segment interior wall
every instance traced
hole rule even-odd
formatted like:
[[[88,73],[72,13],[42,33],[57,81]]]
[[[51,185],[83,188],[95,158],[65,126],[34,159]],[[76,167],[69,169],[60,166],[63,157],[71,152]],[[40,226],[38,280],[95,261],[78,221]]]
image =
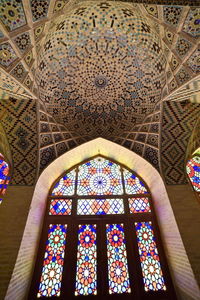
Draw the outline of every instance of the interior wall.
[[[98,138],[69,151],[57,159],[46,168],[41,175],[36,185],[23,237],[15,266],[5,299],[8,300],[12,299],[19,300],[26,299],[34,264],[37,248],[40,236],[41,227],[46,204],[46,199],[50,188],[55,179],[66,170],[85,159],[86,159],[99,153],[109,157],[125,165],[140,175],[148,185],[151,191],[158,220],[170,268],[172,272],[175,288],[179,295],[179,299],[186,300],[196,300],[200,299],[200,292],[196,281],[181,238],[167,194],[164,184],[160,175],[148,162],[131,151],[121,146],[101,138]]]
[[[176,220],[187,254],[194,273],[200,287],[200,255],[199,251],[200,241],[200,206],[191,187],[188,183],[187,185],[173,185],[167,186],[167,190],[172,207]]]
[[[30,205],[34,189],[34,187],[26,186],[9,186],[6,193],[0,206],[0,265],[0,299],[4,299],[6,292],[12,273],[16,260],[22,237],[25,226]],[[25,265],[23,265],[23,259],[21,263],[25,269]],[[16,292],[18,288],[16,285]],[[24,248],[24,253],[26,250]]]

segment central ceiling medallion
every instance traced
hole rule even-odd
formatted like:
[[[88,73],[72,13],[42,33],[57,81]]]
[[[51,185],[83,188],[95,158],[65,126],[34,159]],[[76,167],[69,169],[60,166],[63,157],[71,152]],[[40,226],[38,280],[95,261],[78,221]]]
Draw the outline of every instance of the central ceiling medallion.
[[[97,76],[94,81],[94,83],[97,88],[105,88],[107,86],[108,82],[107,78],[103,76],[99,75],[101,76]]]
[[[53,20],[50,30],[45,39],[38,62],[38,68],[36,72],[36,79],[41,99],[45,102],[48,112],[54,116],[58,122],[62,122],[70,130],[79,130],[81,134],[108,136],[108,132],[113,133],[116,128],[126,130],[133,127],[135,123],[140,123],[147,114],[152,112],[156,104],[161,98],[161,94],[165,81],[165,68],[166,64],[159,37],[152,22],[142,15],[137,4],[129,4],[122,2],[107,2],[85,1],[78,4],[74,10]]]

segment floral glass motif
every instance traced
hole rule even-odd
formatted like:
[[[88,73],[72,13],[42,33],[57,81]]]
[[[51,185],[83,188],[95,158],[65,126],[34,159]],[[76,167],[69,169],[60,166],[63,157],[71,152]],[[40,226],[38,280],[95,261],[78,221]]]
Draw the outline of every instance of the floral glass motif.
[[[97,215],[116,214],[123,214],[124,212],[124,208],[123,199],[79,199],[78,201],[77,210],[77,214],[80,215]]]
[[[71,199],[51,199],[49,213],[49,215],[71,215],[72,201]]]
[[[125,184],[125,190],[127,194],[142,194],[147,193],[147,189],[145,187],[144,183],[134,174],[125,169],[123,169],[124,178]]]
[[[60,296],[61,290],[61,284],[63,268],[64,258],[65,247],[66,241],[67,225],[57,224],[49,224],[48,237],[46,244],[46,247],[43,264],[42,273],[39,286],[39,290],[37,296],[38,298],[45,297]]]
[[[61,196],[70,196],[74,194],[75,188],[75,178],[76,174],[75,170],[72,170],[72,171],[63,176],[60,180],[56,183],[52,192],[52,195]]]
[[[166,290],[166,288],[164,280],[159,257],[154,234],[151,222],[136,222],[135,225],[139,252],[143,278],[144,286],[144,290],[147,291],[151,291]]]
[[[86,225],[79,225],[78,236],[78,244],[77,261],[76,280],[76,284],[75,295],[97,295],[97,263],[96,240],[96,224],[88,224]]]
[[[102,157],[98,157],[86,163],[79,166],[78,181],[77,194],[80,195],[119,195],[123,194],[123,191],[121,175],[120,166]]]
[[[8,164],[4,159],[3,155],[0,152],[0,195],[4,195],[6,190],[9,183],[10,177],[8,176],[9,172],[9,166]],[[0,199],[0,204],[2,201],[2,199]]]
[[[124,229],[123,224],[106,224],[107,244],[108,267],[109,287],[109,294],[113,294],[115,293],[119,294],[124,293],[129,293],[131,292],[128,269],[127,258],[126,245],[124,235]]]
[[[195,156],[187,162],[186,168],[187,174],[189,177],[195,191],[200,192],[200,158],[199,156]]]
[[[129,201],[129,205],[130,213],[142,213],[151,212],[149,201],[149,199],[147,198],[129,198],[128,201]]]

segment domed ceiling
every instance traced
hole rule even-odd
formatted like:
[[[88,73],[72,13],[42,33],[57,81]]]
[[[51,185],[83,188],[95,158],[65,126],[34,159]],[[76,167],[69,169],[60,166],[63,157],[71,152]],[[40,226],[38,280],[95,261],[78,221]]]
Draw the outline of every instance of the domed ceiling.
[[[78,133],[87,134],[87,126],[93,128],[93,136],[108,136],[109,132],[113,134],[116,124],[119,132],[120,123],[123,131],[127,130],[135,124],[140,123],[146,115],[152,112],[156,104],[161,98],[162,89],[165,83],[165,73],[166,63],[159,38],[152,22],[141,14],[136,6],[119,2],[92,2],[86,1],[77,5],[76,9],[53,20],[52,24],[41,49],[36,72],[36,81],[38,85],[40,99],[46,103],[47,110],[58,122],[62,123],[69,129],[73,130],[77,129]]]

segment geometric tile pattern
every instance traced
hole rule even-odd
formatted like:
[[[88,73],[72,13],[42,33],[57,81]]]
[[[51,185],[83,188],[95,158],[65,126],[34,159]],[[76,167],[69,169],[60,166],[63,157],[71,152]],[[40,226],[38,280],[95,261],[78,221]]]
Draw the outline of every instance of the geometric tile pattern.
[[[48,10],[50,0],[30,0],[30,3],[33,17],[33,21],[37,21],[45,17],[46,17]]]
[[[163,8],[164,22],[166,22],[168,24],[175,26],[177,25],[181,17],[182,8],[180,7],[173,6],[169,5],[171,6],[164,6]]]
[[[54,25],[45,40],[38,59],[38,68],[36,72],[36,80],[41,98],[47,105],[47,110],[57,121],[66,125],[70,130],[81,120],[85,120],[79,131],[85,126],[85,134],[90,126],[90,120],[93,120],[93,127],[104,131],[100,133],[103,137],[108,135],[111,126],[122,121],[123,127],[118,126],[118,130],[125,130],[127,122],[133,124],[133,120],[140,121],[144,116],[152,112],[156,103],[160,100],[162,87],[166,83],[164,74],[166,62],[161,48],[159,36],[153,28],[153,24],[132,5],[119,2],[86,2],[80,3],[68,16],[64,15],[54,21]]]
[[[36,109],[36,105],[35,100],[30,99],[26,100],[22,99],[21,100],[10,97],[8,100],[4,100],[0,99],[0,107],[1,123],[6,133],[11,150],[12,154],[13,166],[13,171],[11,184],[28,185],[33,185],[36,179],[37,159],[37,130]]]
[[[17,0],[8,1],[6,0],[1,0],[0,17],[1,20],[9,31],[11,31],[20,27],[26,24],[26,18],[24,12],[23,6],[21,1]]]
[[[194,104],[186,102],[176,102],[168,101],[163,103],[162,131],[161,138],[161,149],[160,151],[162,171],[167,184],[183,184],[187,183],[186,179],[185,170],[185,159],[188,142],[199,114],[200,110],[200,104]]]
[[[11,64],[16,60],[17,56],[15,52],[9,43],[4,43],[0,45],[0,63],[3,67],[7,67]]]
[[[186,19],[184,23],[183,30],[187,33],[191,35],[196,38],[198,38],[200,35],[200,28],[199,24],[200,16],[200,7],[195,7],[197,8],[191,8]]]
[[[21,34],[14,39],[15,42],[17,46],[22,53],[25,52],[27,48],[31,45],[30,36],[28,32]]]

